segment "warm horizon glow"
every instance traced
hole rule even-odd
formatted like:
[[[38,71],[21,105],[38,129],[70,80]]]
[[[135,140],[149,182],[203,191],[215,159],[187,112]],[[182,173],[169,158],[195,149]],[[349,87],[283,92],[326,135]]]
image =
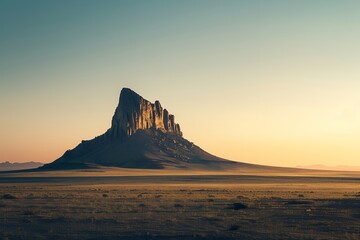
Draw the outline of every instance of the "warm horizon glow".
[[[35,1],[7,1],[0,3],[0,112],[0,161],[23,162],[30,161],[51,162],[84,140],[100,135],[110,127],[111,118],[117,104],[121,88],[129,87],[150,101],[160,100],[161,104],[174,114],[186,138],[214,155],[228,159],[258,164],[285,166],[310,165],[360,165],[360,45],[358,41],[360,34],[360,1],[315,1],[204,1]]]

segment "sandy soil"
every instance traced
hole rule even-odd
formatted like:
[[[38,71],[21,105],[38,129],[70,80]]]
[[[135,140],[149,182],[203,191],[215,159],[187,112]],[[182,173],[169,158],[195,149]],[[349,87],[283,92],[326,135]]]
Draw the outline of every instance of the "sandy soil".
[[[327,177],[319,176],[289,176],[219,175],[197,175],[185,174],[175,175],[149,173],[139,177],[137,172],[127,171],[127,175],[110,172],[85,172],[81,171],[76,174],[72,172],[54,173],[0,174],[0,239],[360,239],[360,178],[353,174],[350,178],[337,174]]]

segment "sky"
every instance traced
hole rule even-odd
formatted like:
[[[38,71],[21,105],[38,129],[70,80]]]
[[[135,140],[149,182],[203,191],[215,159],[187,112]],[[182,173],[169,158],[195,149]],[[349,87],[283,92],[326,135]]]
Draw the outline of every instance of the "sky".
[[[74,148],[81,140],[90,139],[105,132],[110,126],[121,88],[129,87],[150,101],[160,100],[161,104],[174,114],[186,138],[214,155],[233,160],[266,165],[289,166],[322,164],[327,165],[360,165],[360,1],[320,1],[283,1],[271,0],[239,1],[186,0],[176,1],[158,0],[100,1],[84,0],[40,1],[0,0],[0,161],[24,162],[29,161],[51,162],[59,157],[68,149]]]

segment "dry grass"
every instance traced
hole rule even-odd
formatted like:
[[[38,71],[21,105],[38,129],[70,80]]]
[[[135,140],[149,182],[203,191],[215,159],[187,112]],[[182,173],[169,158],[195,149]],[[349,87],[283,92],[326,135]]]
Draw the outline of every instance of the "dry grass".
[[[58,181],[50,183],[41,182],[0,183],[0,195],[10,194],[15,199],[0,199],[0,239],[173,239],[360,239],[360,213],[359,180],[334,180],[330,183],[302,178],[289,183],[276,180],[253,180],[233,181],[229,178],[225,185],[219,182],[210,184],[166,179],[141,182],[137,181],[123,183],[116,180],[97,184],[90,178],[87,182],[78,182]]]

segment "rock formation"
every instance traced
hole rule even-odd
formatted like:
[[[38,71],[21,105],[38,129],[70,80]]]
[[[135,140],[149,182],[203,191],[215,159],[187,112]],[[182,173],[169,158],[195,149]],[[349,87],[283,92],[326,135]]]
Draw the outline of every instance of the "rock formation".
[[[118,106],[112,119],[112,125],[108,132],[112,137],[120,137],[124,135],[129,137],[134,134],[137,130],[142,129],[158,129],[164,132],[173,132],[181,136],[182,136],[179,124],[176,124],[174,115],[169,114],[167,110],[163,109],[159,101],[155,101],[155,103],[152,103],[142,97],[130,89],[128,88],[123,88],[121,92]]]
[[[63,156],[53,162],[42,167],[41,170],[52,169],[65,169],[82,168],[98,166],[107,166],[129,168],[158,168],[213,169],[217,170],[232,167],[238,166],[239,163],[222,159],[208,153],[182,137],[182,133],[180,129],[180,125],[175,122],[175,117],[162,107],[159,101],[152,103],[142,97],[130,89],[124,88],[121,92],[119,102],[112,119],[111,126],[105,133],[91,140],[81,142],[78,146],[71,150],[66,151]]]

